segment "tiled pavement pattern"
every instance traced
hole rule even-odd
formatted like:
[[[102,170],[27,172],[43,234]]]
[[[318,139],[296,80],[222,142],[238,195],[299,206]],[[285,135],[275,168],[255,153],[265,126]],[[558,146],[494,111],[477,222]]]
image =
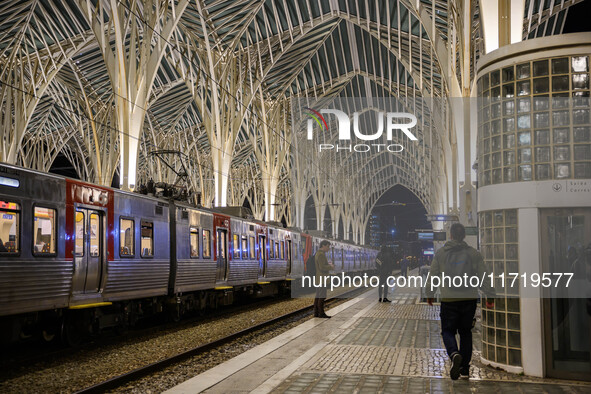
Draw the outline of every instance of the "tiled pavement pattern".
[[[383,374],[395,374],[395,372],[402,372],[402,364],[397,365],[399,358],[399,349],[384,346],[380,347],[376,346],[349,346],[329,345],[323,349],[322,354],[318,357],[316,362],[307,369],[320,371],[346,373]]]
[[[360,375],[324,373],[304,373],[292,377],[275,391],[287,394],[346,393],[370,394],[375,393],[406,393],[413,394],[436,393],[464,393],[495,394],[508,393],[512,394],[523,393],[549,394],[560,393],[589,393],[589,386],[530,383],[521,383],[502,381],[461,379],[453,382],[449,379],[375,375]]]
[[[438,349],[443,348],[440,332],[441,331],[439,321],[427,320],[394,320],[382,318],[371,318],[361,317],[351,330],[339,343],[344,344],[399,347],[422,347]]]
[[[420,304],[415,304],[416,299],[415,297],[413,305],[396,305],[396,307],[392,309],[392,304],[381,303],[366,314],[365,317],[372,318],[395,319],[410,319],[433,320],[439,321],[439,306],[431,306]]]
[[[591,393],[591,385],[554,380],[528,377],[503,372],[480,363],[480,323],[473,329],[474,349],[470,379],[449,380],[449,361],[440,337],[439,308],[417,303],[420,294],[409,292],[408,287],[405,292],[390,294],[391,304],[381,303],[370,309],[353,324],[340,339],[326,346],[273,391],[277,393],[468,393]]]

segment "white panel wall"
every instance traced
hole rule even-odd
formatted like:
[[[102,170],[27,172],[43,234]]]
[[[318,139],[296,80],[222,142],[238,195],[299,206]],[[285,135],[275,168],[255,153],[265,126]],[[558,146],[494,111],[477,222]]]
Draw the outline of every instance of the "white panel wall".
[[[542,302],[540,288],[527,288],[527,294],[522,293],[520,299],[522,364],[525,375],[543,377],[544,373],[543,356],[544,345],[542,327],[543,327]],[[521,273],[541,272],[540,250],[540,233],[539,210],[535,208],[520,208],[518,214],[519,269]]]

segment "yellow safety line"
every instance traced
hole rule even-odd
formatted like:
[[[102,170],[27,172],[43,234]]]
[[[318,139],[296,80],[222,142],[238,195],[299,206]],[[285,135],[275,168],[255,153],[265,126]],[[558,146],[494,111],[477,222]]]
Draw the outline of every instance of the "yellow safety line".
[[[234,287],[230,286],[218,286],[220,287],[215,287],[214,290],[220,290],[231,289]]]
[[[112,305],[112,302],[100,302],[98,303],[85,304],[81,305],[69,306],[68,310],[69,309],[83,309],[96,307],[107,306]]]
[[[257,284],[261,285],[265,284],[269,284],[272,282],[257,282]]]

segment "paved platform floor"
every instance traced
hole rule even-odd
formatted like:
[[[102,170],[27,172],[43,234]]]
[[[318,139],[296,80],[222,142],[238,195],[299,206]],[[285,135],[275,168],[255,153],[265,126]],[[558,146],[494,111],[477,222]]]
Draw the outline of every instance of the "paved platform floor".
[[[474,351],[470,378],[453,381],[449,378],[449,362],[440,337],[439,307],[419,303],[419,291],[400,289],[390,296],[391,304],[377,303],[377,291],[372,291],[329,310],[332,319],[312,319],[283,334],[191,379],[167,392],[172,393],[325,393],[578,393],[591,393],[591,384],[521,376],[500,371],[480,363],[480,332],[478,323],[474,331]]]

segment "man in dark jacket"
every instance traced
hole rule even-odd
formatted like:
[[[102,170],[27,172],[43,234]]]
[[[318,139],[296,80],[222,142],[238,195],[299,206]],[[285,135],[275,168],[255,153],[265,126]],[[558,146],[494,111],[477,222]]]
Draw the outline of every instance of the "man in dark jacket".
[[[334,265],[328,261],[326,254],[330,249],[330,241],[324,240],[320,242],[320,247],[315,256],[316,272],[316,283],[324,283],[324,277],[329,275],[330,271],[334,269]],[[316,295],[314,303],[314,317],[325,318],[330,318],[331,316],[326,315],[324,308],[324,304],[327,294],[327,290],[325,286],[316,287]]]
[[[476,276],[480,279],[485,273],[485,269],[482,255],[463,241],[465,237],[465,227],[459,223],[454,223],[450,230],[451,239],[435,255],[429,273],[431,280],[427,284],[426,293],[429,305],[432,305],[433,299],[435,278],[440,278],[441,294],[441,303],[440,314],[442,330],[442,337],[447,353],[451,360],[450,378],[454,380],[458,379],[460,375],[469,376],[469,366],[472,354],[472,325],[475,314],[478,295],[478,289],[470,286],[470,282],[463,281],[463,285],[458,287],[450,286],[448,282],[444,282],[442,277],[445,276],[453,278],[458,276],[463,278],[466,273],[468,277]],[[495,293],[490,281],[485,278],[484,282],[480,284],[487,297],[494,297]],[[493,299],[487,299],[486,305],[489,309],[494,307]],[[459,350],[455,336],[458,331],[460,336],[460,343]]]
[[[378,272],[379,278],[379,285],[378,289],[379,297],[379,302],[391,302],[387,297],[388,292],[387,279],[391,274],[394,267],[394,255],[390,249],[385,245],[383,245],[376,259],[376,264]]]

